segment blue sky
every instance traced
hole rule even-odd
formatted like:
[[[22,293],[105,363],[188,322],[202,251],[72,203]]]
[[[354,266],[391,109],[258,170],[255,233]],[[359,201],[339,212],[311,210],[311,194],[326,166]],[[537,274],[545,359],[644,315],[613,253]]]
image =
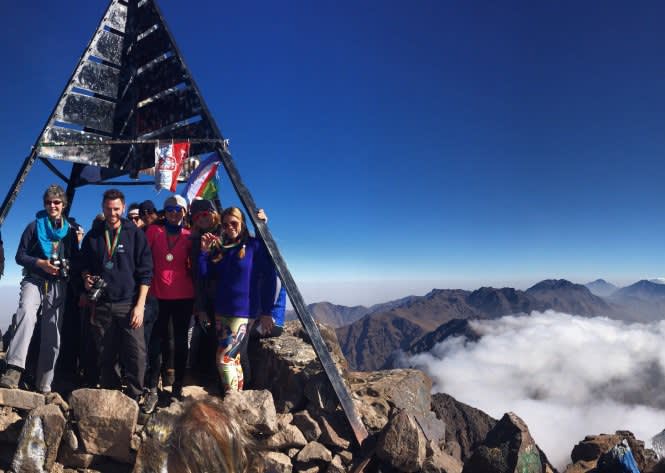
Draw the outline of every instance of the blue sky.
[[[325,299],[341,303],[372,303],[440,287],[474,288],[483,285],[526,287],[544,278],[563,277],[582,283],[600,276],[620,284],[665,274],[663,201],[665,196],[665,117],[664,2],[451,2],[443,1],[237,2],[160,0],[160,6],[211,111],[231,147],[237,166],[259,205],[268,209],[271,229],[308,302]],[[41,130],[105,8],[107,2],[72,0],[65,5],[40,0],[7,4],[0,43],[6,71],[0,77],[3,100],[0,117],[3,158],[0,165],[0,190],[8,187]],[[2,229],[8,256],[13,256],[20,233],[39,206],[44,186],[58,179],[38,163]],[[71,214],[88,223],[99,209],[100,188],[80,189]],[[130,200],[166,198],[148,187],[129,193]],[[225,204],[238,202],[224,177],[222,199]],[[10,265],[4,284],[16,284],[19,268]]]

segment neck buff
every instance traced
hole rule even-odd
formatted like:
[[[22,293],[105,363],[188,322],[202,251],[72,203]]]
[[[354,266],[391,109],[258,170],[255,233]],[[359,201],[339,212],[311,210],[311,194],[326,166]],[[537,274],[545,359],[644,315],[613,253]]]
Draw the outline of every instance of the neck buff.
[[[53,255],[53,243],[61,241],[69,232],[69,224],[66,218],[62,217],[62,226],[56,229],[45,211],[37,212],[36,225],[37,234],[40,246],[45,257],[50,259]]]

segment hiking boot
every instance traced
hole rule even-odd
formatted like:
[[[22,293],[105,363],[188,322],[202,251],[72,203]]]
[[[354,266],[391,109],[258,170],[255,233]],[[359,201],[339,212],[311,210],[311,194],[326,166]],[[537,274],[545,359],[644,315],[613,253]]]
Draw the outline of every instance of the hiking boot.
[[[158,392],[155,390],[149,390],[144,397],[144,401],[141,408],[145,414],[150,414],[154,411],[159,400]]]
[[[14,368],[9,367],[5,372],[0,379],[0,388],[14,389],[18,388],[22,373],[18,370]]]

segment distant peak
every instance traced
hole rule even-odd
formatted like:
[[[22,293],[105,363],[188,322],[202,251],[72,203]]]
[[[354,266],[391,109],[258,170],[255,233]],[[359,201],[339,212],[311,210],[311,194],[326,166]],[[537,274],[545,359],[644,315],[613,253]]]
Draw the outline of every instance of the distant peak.
[[[658,284],[665,284],[665,277],[659,277],[657,278],[650,279],[647,281],[653,283]]]
[[[569,289],[574,288],[580,286],[564,279],[548,279],[540,282],[531,287],[527,291],[547,290],[564,289]]]

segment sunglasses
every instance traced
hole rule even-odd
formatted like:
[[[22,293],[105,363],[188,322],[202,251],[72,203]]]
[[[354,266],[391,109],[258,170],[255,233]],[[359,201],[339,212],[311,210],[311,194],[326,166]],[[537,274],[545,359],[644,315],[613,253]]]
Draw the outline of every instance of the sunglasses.
[[[147,215],[156,213],[156,210],[152,209],[148,210],[144,210],[140,212],[140,215]]]
[[[137,221],[141,219],[140,216],[130,216],[129,218],[133,221]]]
[[[200,219],[201,218],[206,218],[211,216],[212,215],[211,212],[207,211],[200,211],[193,215],[193,219],[196,220]]]
[[[235,228],[239,228],[240,226],[240,222],[236,221],[233,221],[229,222],[223,222],[222,226],[224,227],[222,228],[230,228],[228,227]]]
[[[47,206],[50,205],[60,205],[64,202],[61,200],[47,200],[43,203]]]
[[[164,208],[165,212],[181,212],[183,209],[183,207],[177,206],[167,206]]]

